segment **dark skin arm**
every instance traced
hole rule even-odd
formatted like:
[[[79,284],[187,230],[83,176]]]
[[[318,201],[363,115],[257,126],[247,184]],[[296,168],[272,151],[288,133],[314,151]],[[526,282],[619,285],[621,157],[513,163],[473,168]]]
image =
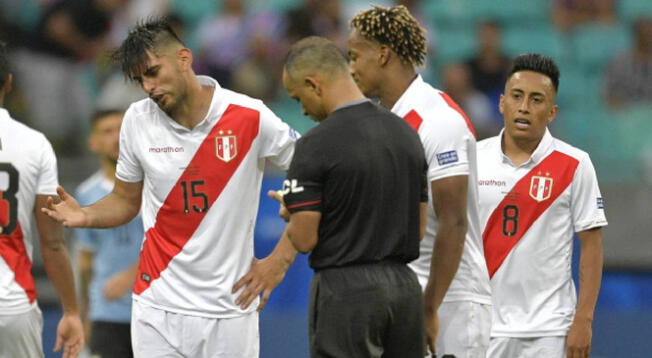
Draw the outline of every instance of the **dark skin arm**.
[[[437,311],[457,271],[462,256],[467,229],[467,198],[468,176],[455,176],[436,180],[431,183],[434,210],[437,216],[439,223],[436,235],[430,267],[430,272],[424,295],[425,319],[426,326],[427,342],[432,353],[434,351],[439,325]]]
[[[45,206],[50,197],[43,195],[37,195],[34,210],[35,218],[40,240],[40,247],[46,274],[57,292],[63,308],[63,315],[59,322],[56,333],[56,339],[54,351],[60,351],[63,347],[63,358],[75,358],[81,351],[84,345],[84,336],[82,323],[80,317],[80,309],[76,297],[73,273],[68,252],[61,225],[44,214],[41,209]]]

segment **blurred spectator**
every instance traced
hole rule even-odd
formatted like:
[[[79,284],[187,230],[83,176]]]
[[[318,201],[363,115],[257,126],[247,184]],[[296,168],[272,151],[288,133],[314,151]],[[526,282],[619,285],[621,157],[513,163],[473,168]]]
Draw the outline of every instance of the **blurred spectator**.
[[[135,26],[136,23],[149,17],[163,17],[170,13],[171,0],[127,0],[127,3],[114,15],[111,25],[111,29],[108,40],[111,47],[115,47],[119,46],[123,39],[127,37],[129,29]]]
[[[280,81],[276,81],[280,76],[280,62],[271,60],[274,58],[281,58],[281,56],[275,56],[272,49],[268,45],[268,40],[265,36],[255,35],[249,39],[249,53],[245,60],[236,67],[232,74],[232,89],[263,100],[273,100],[276,96]]]
[[[445,66],[442,72],[442,78],[443,90],[453,98],[461,107],[471,120],[476,130],[478,140],[497,135],[502,125],[493,115],[494,112],[490,102],[486,95],[474,88],[471,83],[470,72],[467,66],[461,63],[456,63]]]
[[[233,87],[233,74],[237,67],[244,63],[248,66],[255,66],[256,70],[265,74],[264,81],[274,81],[278,77],[268,72],[266,67],[258,67],[259,61],[248,59],[252,54],[265,56],[264,62],[279,62],[277,51],[281,25],[280,18],[277,14],[268,12],[254,12],[247,10],[246,1],[240,0],[224,0],[220,12],[204,19],[197,30],[198,52],[197,71],[205,73],[214,78],[224,87]],[[267,47],[262,50],[260,46]]]
[[[347,23],[343,20],[341,4],[339,0],[305,0],[299,7],[292,9],[286,13],[286,36],[288,43],[293,43],[307,36],[321,36],[329,39],[339,45],[343,46],[345,42],[344,36],[348,33],[346,30]]]
[[[565,32],[572,30],[575,26],[589,23],[598,24],[604,24],[611,25],[615,23],[617,19],[615,4],[615,0],[555,0],[552,7],[552,20],[555,25],[560,31]]]
[[[502,30],[499,24],[491,19],[480,23],[477,29],[477,54],[466,62],[471,72],[471,80],[473,87],[479,90],[485,94],[497,108],[498,99],[503,90],[507,72],[510,66],[510,58],[502,52]]]
[[[86,88],[81,81],[80,74],[85,63],[92,61],[103,47],[105,36],[109,31],[111,16],[128,0],[61,0],[49,2],[43,12],[36,30],[25,34],[12,44],[16,46],[10,57],[17,79],[17,87],[23,94],[27,103],[28,121],[37,129],[44,132],[51,140],[56,150],[73,151],[80,149],[83,137],[78,131],[83,128],[82,121],[90,115],[92,101]]]
[[[652,104],[652,17],[642,17],[635,22],[633,28],[633,49],[621,54],[614,59],[607,69],[605,90],[607,103],[613,108],[635,104]]]

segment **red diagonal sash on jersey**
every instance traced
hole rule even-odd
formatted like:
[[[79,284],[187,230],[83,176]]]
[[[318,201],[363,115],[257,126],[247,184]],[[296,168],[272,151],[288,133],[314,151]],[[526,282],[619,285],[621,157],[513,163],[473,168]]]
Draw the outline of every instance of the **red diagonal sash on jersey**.
[[[134,286],[134,293],[139,294],[146,290],[168,265],[171,259],[179,253],[191,237],[204,218],[209,209],[221,193],[248,152],[259,131],[259,112],[251,109],[235,105],[230,105],[202,143],[164,202],[157,214],[155,225],[147,231],[141,254],[138,276]],[[237,148],[235,157],[228,161],[220,160],[216,154],[216,136],[227,134],[237,137]],[[203,206],[201,195],[189,197],[198,202],[189,204],[191,210],[187,213],[184,212],[184,191],[182,182],[186,185],[186,197],[191,189],[189,183],[203,181],[196,189],[207,197],[208,208],[202,212],[193,211],[193,205],[199,208]]]
[[[441,97],[445,100],[448,105],[456,111],[463,117],[468,128],[473,135],[473,136],[477,138],[477,136],[474,128],[471,121],[467,115],[455,101],[449,96],[446,93],[440,92]]]
[[[36,298],[36,291],[34,281],[31,272],[32,262],[31,262],[23,241],[24,237],[20,223],[17,223],[15,229],[11,235],[0,235],[0,255],[14,274],[16,283],[24,289],[30,303],[34,302]]]
[[[483,235],[483,241],[486,261],[490,277],[494,275],[510,252],[538,218],[542,215],[565,189],[570,185],[579,162],[574,158],[558,151],[554,151],[516,183],[494,210],[488,220]],[[507,236],[504,232],[505,228],[506,213],[511,217],[507,219],[517,220],[516,231]],[[539,187],[530,187],[534,185],[545,185],[546,182],[545,197],[538,193]],[[517,219],[514,211],[513,206],[517,207]],[[507,228],[515,228],[512,223]],[[542,180],[542,177],[553,179]]]
[[[423,121],[422,117],[414,110],[410,110],[404,117],[404,120],[416,131],[418,131]]]

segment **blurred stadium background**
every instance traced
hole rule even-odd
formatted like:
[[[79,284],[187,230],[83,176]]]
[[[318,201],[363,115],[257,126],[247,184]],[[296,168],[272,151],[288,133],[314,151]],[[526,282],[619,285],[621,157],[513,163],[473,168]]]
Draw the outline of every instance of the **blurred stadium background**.
[[[560,66],[559,114],[551,128],[553,134],[590,153],[597,171],[610,224],[605,231],[605,273],[594,324],[593,357],[652,357],[650,333],[652,318],[652,87],[652,0],[416,0],[404,2],[429,31],[430,55],[422,76],[437,87],[446,90],[470,115],[482,136],[495,135],[501,126],[496,107],[503,71],[510,57],[525,52],[539,52],[554,58]],[[301,115],[301,108],[283,93],[280,83],[280,67],[287,46],[299,38],[314,34],[329,37],[345,48],[349,20],[356,12],[369,6],[369,1],[351,0],[0,0],[0,38],[9,44],[17,86],[6,103],[14,117],[40,129],[50,138],[59,157],[60,182],[70,190],[97,169],[96,161],[86,148],[89,115],[96,108],[122,108],[145,95],[124,81],[106,57],[109,50],[117,46],[137,19],[152,15],[170,15],[195,57],[196,73],[213,75],[224,86],[263,99],[283,120],[302,133],[314,125]],[[311,273],[304,255],[298,258],[261,316],[261,357],[307,357],[307,293]],[[262,195],[256,234],[256,256],[261,257],[271,251],[283,227],[275,204]],[[47,357],[59,357],[49,353],[59,312],[56,297],[45,277],[36,252],[35,272],[45,318],[44,343]],[[283,175],[272,168],[264,183],[263,190],[279,188]],[[393,5],[393,1],[375,0],[380,5]]]

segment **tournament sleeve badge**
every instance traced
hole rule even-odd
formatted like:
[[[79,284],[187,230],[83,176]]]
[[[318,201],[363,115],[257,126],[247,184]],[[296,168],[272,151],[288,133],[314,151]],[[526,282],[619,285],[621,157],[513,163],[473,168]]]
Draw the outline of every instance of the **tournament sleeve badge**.
[[[532,198],[538,202],[541,202],[550,198],[552,190],[553,182],[552,177],[536,175],[538,176],[532,176],[531,181],[530,187],[529,194]],[[547,176],[551,173],[546,173]],[[542,174],[540,172],[536,174]]]
[[[232,134],[231,130],[223,131],[225,130],[220,130],[215,138],[216,157],[225,162],[228,162],[237,156],[237,136]]]

